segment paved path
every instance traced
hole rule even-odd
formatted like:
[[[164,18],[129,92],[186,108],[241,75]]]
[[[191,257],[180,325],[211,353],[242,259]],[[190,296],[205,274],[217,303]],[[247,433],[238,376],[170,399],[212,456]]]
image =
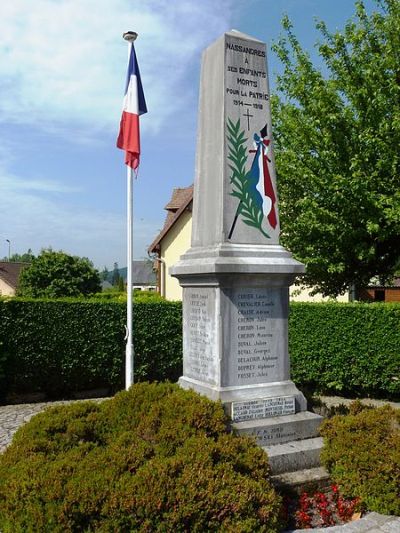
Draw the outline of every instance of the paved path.
[[[325,528],[321,528],[302,530],[293,530],[286,533],[298,533],[307,531],[311,533],[389,533],[400,533],[400,517],[389,516],[381,515],[377,513],[370,513],[359,520],[348,523],[344,525]]]
[[[36,414],[49,407],[71,403],[80,400],[74,400],[70,401],[59,401],[39,403],[24,404],[0,406],[0,453],[3,452],[11,441],[14,434],[19,427],[26,422],[27,422]],[[102,401],[102,399],[95,399],[92,401]]]
[[[14,434],[19,427],[26,422],[36,414],[51,406],[66,404],[72,402],[68,401],[53,402],[26,404],[0,406],[0,453],[3,452],[11,441]],[[343,526],[336,526],[328,528],[321,528],[310,530],[314,533],[395,533],[400,533],[400,517],[386,516],[375,513],[371,513],[357,521],[351,522]],[[293,530],[291,533],[303,531],[311,531],[309,530]],[[100,401],[103,399],[98,399],[94,401]]]

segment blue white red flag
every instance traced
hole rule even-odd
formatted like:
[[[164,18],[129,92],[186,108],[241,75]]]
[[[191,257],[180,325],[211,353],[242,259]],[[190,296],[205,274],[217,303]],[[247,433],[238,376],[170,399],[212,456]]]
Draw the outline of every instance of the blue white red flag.
[[[120,129],[117,141],[117,147],[121,149],[125,150],[125,163],[135,170],[138,168],[140,159],[140,139],[139,116],[146,113],[147,109],[135,51],[133,43],[130,43],[130,50],[125,91]]]
[[[271,141],[261,132],[263,136],[254,134],[254,145],[255,149],[249,151],[255,154],[248,176],[248,183],[249,193],[252,197],[254,202],[268,220],[271,227],[275,229],[277,225],[276,205],[276,198],[269,169],[269,164],[271,161],[268,156],[268,150]]]

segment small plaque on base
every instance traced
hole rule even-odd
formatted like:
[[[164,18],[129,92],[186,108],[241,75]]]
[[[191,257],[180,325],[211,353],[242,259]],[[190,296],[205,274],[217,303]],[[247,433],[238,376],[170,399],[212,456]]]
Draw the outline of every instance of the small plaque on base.
[[[235,422],[240,422],[257,419],[295,414],[295,396],[285,396],[283,397],[276,397],[251,400],[243,402],[232,402],[232,420]]]

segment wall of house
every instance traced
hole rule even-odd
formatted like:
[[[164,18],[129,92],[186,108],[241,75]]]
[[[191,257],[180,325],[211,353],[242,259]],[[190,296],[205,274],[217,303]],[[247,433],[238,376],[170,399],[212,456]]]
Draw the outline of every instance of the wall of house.
[[[400,302],[400,287],[382,288],[369,287],[360,291],[359,298],[362,301],[373,301],[396,302]]]
[[[186,210],[179,218],[171,229],[161,241],[161,258],[164,263],[161,268],[163,278],[161,282],[163,289],[163,295],[169,300],[182,300],[182,290],[177,279],[172,277],[168,273],[169,268],[179,260],[180,256],[186,252],[190,247],[192,223],[192,213]],[[313,296],[309,295],[312,289],[308,288],[306,289],[293,285],[290,289],[290,301],[315,302],[329,301],[331,299],[324,297],[319,293]],[[342,302],[349,302],[349,293],[337,297],[335,301]]]
[[[312,290],[311,288],[303,288],[300,286],[292,285],[289,290],[290,297],[290,301],[309,302],[323,302],[332,301],[332,299],[325,297],[320,293],[318,293],[312,296],[311,294]],[[349,294],[348,292],[335,298],[335,301],[340,302],[349,302]]]
[[[0,279],[0,296],[15,296],[15,289],[6,283],[4,280]]]
[[[182,300],[182,290],[177,279],[170,276],[168,272],[169,268],[179,260],[180,256],[186,252],[190,247],[192,223],[192,213],[186,210],[180,217],[161,241],[161,259],[165,262],[162,266],[164,276],[161,285],[164,286],[164,296],[169,300]]]

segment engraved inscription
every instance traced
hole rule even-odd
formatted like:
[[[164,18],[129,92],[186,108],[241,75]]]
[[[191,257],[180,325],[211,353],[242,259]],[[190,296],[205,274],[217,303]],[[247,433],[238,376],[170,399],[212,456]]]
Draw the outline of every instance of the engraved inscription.
[[[275,326],[280,309],[280,299],[279,294],[275,289],[255,288],[234,290],[232,296],[232,334],[231,345],[232,351],[236,353],[236,368],[230,370],[235,372],[238,384],[258,383],[270,380],[276,373],[279,355],[278,350],[281,330]]]
[[[266,79],[267,78],[265,56],[265,50],[263,46],[253,42],[250,47],[239,44],[233,39],[226,41],[226,86],[225,91],[226,97],[234,107],[243,109],[243,116],[247,118],[246,122],[250,131],[251,118],[254,116],[248,110],[264,110],[265,103],[269,101]]]
[[[240,422],[249,420],[279,416],[290,415],[295,413],[295,396],[286,396],[284,397],[278,397],[258,399],[242,402],[232,402],[232,420],[235,422]]]
[[[257,443],[261,446],[268,446],[281,443],[289,442],[296,439],[297,433],[291,428],[286,429],[283,425],[270,428],[265,428],[251,432],[257,438]]]
[[[200,288],[187,290],[184,295],[185,301],[184,332],[185,357],[184,364],[184,373],[188,376],[200,381],[214,383],[215,377],[213,358],[213,346],[215,339],[215,326],[213,319],[214,293],[207,289]]]

